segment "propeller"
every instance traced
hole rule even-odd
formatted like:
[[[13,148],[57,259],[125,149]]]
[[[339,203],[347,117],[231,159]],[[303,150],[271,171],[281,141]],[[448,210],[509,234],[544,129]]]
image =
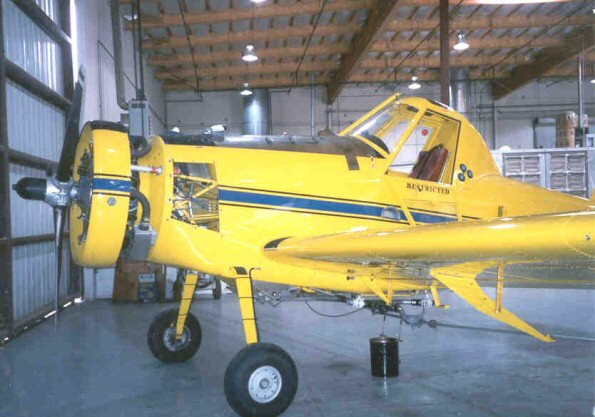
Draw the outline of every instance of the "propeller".
[[[60,292],[62,265],[63,234],[67,212],[76,193],[76,189],[72,180],[72,169],[80,136],[79,131],[80,115],[82,106],[84,86],[84,75],[81,68],[75,88],[72,102],[67,116],[64,142],[55,176],[44,179],[29,177],[22,178],[13,187],[19,196],[25,199],[43,201],[52,207],[54,211],[54,237],[57,267],[56,272],[55,317],[55,325],[57,326],[58,307]]]

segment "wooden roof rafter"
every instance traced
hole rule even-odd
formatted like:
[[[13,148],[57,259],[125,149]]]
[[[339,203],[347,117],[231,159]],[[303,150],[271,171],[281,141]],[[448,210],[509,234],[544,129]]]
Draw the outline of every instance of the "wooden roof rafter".
[[[493,84],[493,95],[495,99],[499,99],[503,97],[534,79],[547,74],[550,71],[561,64],[575,58],[580,54],[594,47],[595,45],[595,27],[593,25],[577,29],[567,36],[562,46],[546,48],[539,53],[531,64],[520,65],[514,69],[511,75],[506,79],[497,82]]]
[[[265,87],[272,88],[281,87],[285,87],[291,83],[292,79],[291,75],[276,75],[246,78],[235,78],[231,77],[225,80],[218,79],[206,80],[201,82],[201,88],[205,91],[232,90],[236,90],[243,80],[248,80],[252,87],[258,88]],[[381,72],[377,74],[367,74],[359,72],[352,76],[350,83],[387,83],[386,72]],[[544,77],[565,77],[572,76],[576,70],[573,68],[557,68],[548,72]],[[423,82],[434,82],[439,80],[439,74],[437,70],[423,72],[419,74],[419,80]],[[178,81],[168,81],[163,84],[166,91],[187,90],[188,86]],[[404,72],[400,72],[397,74],[391,73],[391,79],[387,82],[406,82],[410,81],[410,75]],[[471,77],[478,79],[491,80],[493,76],[490,74],[482,74],[481,70],[476,69],[471,71]],[[308,74],[302,74],[298,77],[297,86],[306,86],[311,84],[311,80]],[[315,81],[315,85],[324,85],[330,83],[330,77],[327,75],[319,75]],[[495,79],[502,79],[508,76],[507,72],[498,71],[495,75]]]
[[[340,68],[333,80],[329,85],[327,89],[327,103],[332,104],[340,92],[344,82],[349,80],[350,77],[357,68],[359,62],[370,49],[378,34],[386,30],[389,20],[396,8],[399,0],[385,0],[379,5],[371,10],[363,30],[356,35],[352,43],[352,51],[342,57],[342,63]]]
[[[254,5],[243,0],[206,0],[205,6],[193,7],[184,13],[188,25],[194,31],[189,42],[182,34],[181,14],[176,16],[175,0],[141,0],[145,40],[143,44],[151,64],[169,88],[174,83],[192,91],[192,84],[205,82],[209,86],[222,86],[226,83],[237,83],[236,88],[241,87],[241,78],[264,85],[270,81],[274,87],[287,80],[291,67],[301,81],[312,73],[331,84],[333,73],[339,74],[347,69],[338,63],[338,58],[351,55],[356,51],[351,41],[360,37],[368,28],[362,28],[361,19],[377,5],[381,8],[391,0],[325,0],[269,0],[262,4]],[[454,66],[468,66],[473,79],[495,78],[504,81],[515,66],[519,68],[531,63],[545,50],[563,47],[569,28],[581,30],[595,22],[591,10],[571,13],[576,8],[564,0],[548,4],[486,5],[474,0],[450,0],[457,12],[450,20],[450,50],[455,40],[456,31],[465,31],[471,44],[471,49],[461,52],[450,51]],[[351,71],[352,76],[339,83],[376,81],[383,76],[387,82],[412,75],[407,70],[418,67],[423,74],[435,76],[439,43],[434,29],[437,25],[437,0],[399,0],[383,29],[379,30]],[[260,61],[247,64],[241,60],[243,47],[249,43],[255,43]],[[303,52],[322,4],[326,5],[307,51]],[[193,80],[189,73],[193,67],[198,68],[200,80]],[[189,46],[195,53],[195,63],[188,51]],[[310,66],[297,70],[300,61]],[[394,74],[397,63],[399,67],[399,74]],[[198,19],[197,23],[188,23],[190,19]]]

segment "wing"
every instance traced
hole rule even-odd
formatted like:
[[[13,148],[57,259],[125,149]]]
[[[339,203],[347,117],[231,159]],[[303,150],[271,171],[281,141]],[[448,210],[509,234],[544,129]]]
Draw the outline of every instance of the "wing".
[[[335,262],[343,262],[364,264],[377,262],[412,261],[427,263],[457,263],[494,260],[515,262],[552,261],[582,261],[595,262],[595,211],[580,212],[448,223],[396,229],[376,229],[363,232],[352,232],[315,237],[282,239],[269,243],[265,248],[267,255],[278,258],[286,257]]]
[[[381,229],[305,238],[285,238],[269,243],[265,248],[265,254],[282,262],[310,263],[320,268],[336,269],[340,265],[348,266],[351,272],[355,269],[369,270],[371,265],[392,265],[401,269],[401,275],[419,265],[426,267],[433,278],[463,298],[480,311],[544,341],[554,341],[551,337],[541,333],[509,311],[501,307],[501,303],[488,297],[478,283],[478,276],[486,269],[513,263],[558,262],[584,263],[591,272],[595,266],[595,211],[581,212],[462,222],[422,226],[403,229]],[[498,285],[498,295],[501,300],[502,287]]]

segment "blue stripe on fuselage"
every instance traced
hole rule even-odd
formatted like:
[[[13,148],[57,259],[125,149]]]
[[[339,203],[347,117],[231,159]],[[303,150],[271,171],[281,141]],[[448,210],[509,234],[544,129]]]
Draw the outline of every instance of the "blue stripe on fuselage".
[[[452,217],[448,217],[443,215],[423,213],[411,211],[411,215],[416,222],[423,223],[433,223],[450,222],[458,220]]]
[[[218,192],[220,200],[249,204],[258,204],[270,206],[275,206],[291,208],[329,212],[336,212],[355,215],[361,215],[375,217],[379,217],[382,215],[383,207],[328,201],[281,195],[274,195],[222,189]]]
[[[124,192],[131,192],[131,181],[127,180],[123,180],[102,178],[93,178],[93,191],[101,191]]]
[[[400,221],[381,216],[386,207],[335,201],[320,200],[316,199],[283,195],[276,194],[276,195],[252,192],[223,189],[219,189],[219,200],[234,203],[260,205],[290,209],[312,210],[316,211],[359,216],[365,216],[382,218],[384,220],[391,220]],[[425,223],[435,223],[456,221],[456,218],[437,214],[430,214],[426,213],[412,212],[412,216],[416,222]],[[407,221],[403,211],[399,209],[399,216],[402,221]]]

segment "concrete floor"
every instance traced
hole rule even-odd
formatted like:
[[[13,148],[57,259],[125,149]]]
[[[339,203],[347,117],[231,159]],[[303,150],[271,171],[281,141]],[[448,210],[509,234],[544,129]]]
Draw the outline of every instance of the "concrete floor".
[[[403,329],[401,376],[386,381],[370,376],[368,340],[381,332],[382,319],[363,311],[337,320],[317,317],[301,302],[288,302],[277,307],[257,306],[262,340],[280,344],[294,358],[299,370],[300,385],[294,403],[283,416],[515,416],[593,416],[595,401],[595,342],[566,339],[547,345],[524,335],[460,329]],[[57,332],[49,320],[0,348],[0,417],[11,417],[234,416],[225,399],[222,385],[226,365],[244,344],[237,299],[230,295],[217,302],[207,297],[198,299],[192,308],[202,324],[203,338],[201,349],[193,359],[183,364],[162,364],[152,357],[145,343],[146,332],[153,315],[175,304],[117,305],[106,301],[89,302],[69,308],[61,314]],[[595,291],[506,290],[505,301],[510,308],[547,332],[588,337],[595,337]],[[449,311],[433,310],[427,315],[443,322],[504,328],[475,312],[452,294],[445,293],[442,298],[453,306]],[[312,304],[326,313],[348,312],[347,306],[318,302]],[[396,320],[386,320],[386,333],[395,334],[398,328]]]

